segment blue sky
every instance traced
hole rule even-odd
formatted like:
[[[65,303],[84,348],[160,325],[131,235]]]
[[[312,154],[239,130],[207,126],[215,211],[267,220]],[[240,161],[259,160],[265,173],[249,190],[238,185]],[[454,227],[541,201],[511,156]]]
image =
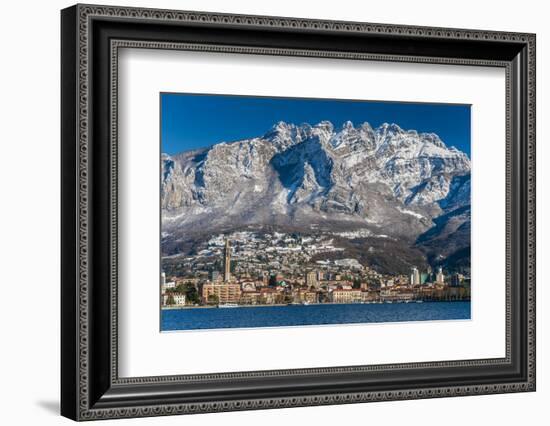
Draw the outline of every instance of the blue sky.
[[[224,141],[228,142],[263,135],[279,120],[295,124],[308,123],[312,125],[324,120],[330,120],[337,128],[350,119],[356,127],[365,121],[376,127],[385,122],[397,124],[404,129],[414,129],[420,132],[435,132],[449,146],[454,146],[470,156],[470,144],[471,130],[470,105],[415,103],[359,101],[321,99],[289,98],[161,93],[161,151],[170,154],[208,146]]]

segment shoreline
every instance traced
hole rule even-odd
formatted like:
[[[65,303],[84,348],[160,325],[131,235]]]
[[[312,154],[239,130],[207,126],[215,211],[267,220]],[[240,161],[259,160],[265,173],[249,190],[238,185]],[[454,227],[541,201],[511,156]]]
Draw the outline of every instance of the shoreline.
[[[179,310],[202,309],[226,309],[249,308],[283,307],[291,306],[296,307],[305,307],[329,305],[337,305],[342,306],[347,305],[351,305],[355,306],[360,305],[380,305],[397,304],[395,305],[417,304],[417,302],[426,303],[442,303],[471,302],[471,300],[428,300],[420,301],[412,300],[409,302],[400,302],[392,301],[392,303],[388,303],[384,302],[380,303],[335,303],[331,302],[310,304],[306,305],[302,304],[275,304],[253,305],[241,305],[228,307],[210,306],[161,306],[161,311],[168,310]]]

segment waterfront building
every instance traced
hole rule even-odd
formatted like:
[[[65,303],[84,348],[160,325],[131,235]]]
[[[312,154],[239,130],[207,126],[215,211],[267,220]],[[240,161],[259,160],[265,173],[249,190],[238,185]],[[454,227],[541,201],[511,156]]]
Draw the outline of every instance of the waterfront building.
[[[410,285],[414,286],[415,285],[419,285],[420,283],[420,275],[418,269],[415,267],[413,267],[412,270],[410,277]]]
[[[174,300],[174,304],[180,306],[185,305],[186,301],[186,297],[185,293],[177,293],[175,292],[171,294]]]
[[[221,283],[207,283],[203,284],[202,289],[202,299],[205,304],[210,302],[214,298],[220,303],[224,304],[227,303],[238,303],[241,296],[241,289],[239,283],[234,283],[225,282]]]
[[[397,295],[397,291],[396,289],[384,288],[386,289],[381,289],[380,293],[380,297],[387,298],[392,298],[396,296]]]
[[[229,282],[231,279],[231,250],[230,246],[229,239],[225,239],[224,258],[224,282]]]
[[[439,284],[444,284],[444,275],[442,271],[442,267],[439,267],[436,276],[436,283]]]
[[[270,288],[261,288],[260,291],[260,298],[263,303],[268,304],[276,304],[279,297],[279,293],[276,289]]]
[[[185,305],[186,301],[186,297],[185,293],[173,292],[169,293],[167,293],[163,294],[163,305],[168,306],[181,306]]]
[[[316,291],[304,290],[301,289],[293,293],[294,300],[297,302],[313,304],[318,303],[318,296]]]
[[[460,274],[456,273],[454,273],[451,277],[451,286],[453,287],[457,287],[461,285],[462,278]]]
[[[248,291],[242,293],[241,298],[239,303],[241,304],[248,305],[256,305],[260,303],[261,301],[261,292],[259,291]]]
[[[448,287],[446,294],[446,299],[449,300],[457,300],[461,298],[462,289],[458,287]]]
[[[331,301],[334,303],[354,303],[362,301],[362,294],[363,292],[359,289],[336,289],[331,292]]]

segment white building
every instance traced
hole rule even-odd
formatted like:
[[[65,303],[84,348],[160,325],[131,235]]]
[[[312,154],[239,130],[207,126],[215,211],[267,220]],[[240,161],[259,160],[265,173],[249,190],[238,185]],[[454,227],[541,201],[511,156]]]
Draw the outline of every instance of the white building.
[[[439,284],[444,284],[444,278],[445,278],[441,267],[439,267],[436,276],[436,283]]]
[[[415,267],[413,267],[412,270],[410,277],[410,284],[413,285],[419,285],[420,283],[420,275],[418,269]]]
[[[181,293],[173,292],[172,293],[168,293],[163,295],[163,305],[177,306],[181,306],[185,305],[186,301],[186,297],[185,293]],[[172,297],[173,301],[173,303],[168,304],[169,298]]]
[[[166,289],[171,289],[176,287],[176,283],[174,281],[166,282],[166,276],[165,272],[162,272],[161,275],[161,290],[163,294],[165,293]]]

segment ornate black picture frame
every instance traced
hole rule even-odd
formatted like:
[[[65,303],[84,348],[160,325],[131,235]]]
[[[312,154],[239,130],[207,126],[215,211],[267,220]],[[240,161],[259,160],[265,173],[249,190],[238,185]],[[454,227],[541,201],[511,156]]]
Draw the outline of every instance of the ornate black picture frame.
[[[343,22],[85,5],[76,5],[61,12],[62,86],[62,177],[62,262],[61,305],[62,337],[61,414],[75,420],[85,420],[302,406],[529,391],[535,391],[535,34]],[[506,274],[506,354],[505,358],[403,364],[329,367],[323,368],[173,376],[124,378],[118,377],[117,276],[117,84],[117,52],[120,47],[170,49],[368,60],[502,67],[506,72],[506,177]]]

